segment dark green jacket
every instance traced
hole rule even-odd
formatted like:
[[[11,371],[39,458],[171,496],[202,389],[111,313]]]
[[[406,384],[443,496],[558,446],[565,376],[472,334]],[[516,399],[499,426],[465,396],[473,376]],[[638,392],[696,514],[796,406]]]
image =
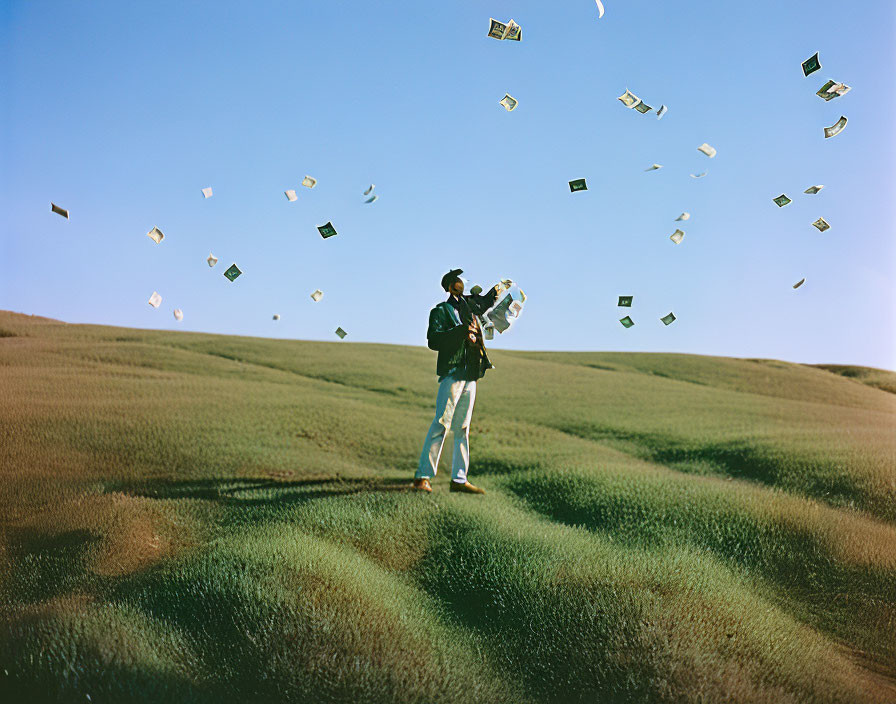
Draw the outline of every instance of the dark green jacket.
[[[428,347],[438,352],[436,372],[440,380],[456,367],[462,372],[463,378],[470,380],[477,380],[482,377],[487,369],[493,368],[485,351],[480,330],[478,343],[471,343],[468,338],[468,325],[474,312],[480,315],[494,303],[497,293],[492,289],[489,293],[482,295],[469,295],[463,297],[471,311],[469,315],[459,316],[456,310],[447,300],[436,305],[430,312],[427,334]]]

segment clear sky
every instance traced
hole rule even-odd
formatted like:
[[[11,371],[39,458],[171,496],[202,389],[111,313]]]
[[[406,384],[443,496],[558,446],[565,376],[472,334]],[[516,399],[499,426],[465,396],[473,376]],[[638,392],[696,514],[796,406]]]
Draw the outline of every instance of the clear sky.
[[[486,2],[50,2],[0,2],[0,224],[0,308],[82,323],[333,341],[340,325],[350,340],[424,345],[428,310],[445,296],[438,285],[443,272],[458,266],[483,287],[510,276],[529,296],[523,316],[492,348],[679,352],[896,367],[896,232],[894,96],[896,4],[888,1],[814,3],[610,0],[600,21],[593,0]],[[522,25],[522,42],[497,41],[486,36],[490,16]],[[616,98],[628,88],[666,116],[629,111]],[[814,94],[829,77],[853,87],[846,96],[825,103]],[[799,64],[818,50],[823,69],[805,78]],[[842,134],[825,140],[822,129],[843,115],[850,120]],[[324,241],[315,228],[329,220],[340,234]],[[232,284],[221,274],[234,261],[245,273]],[[588,192],[569,193],[568,180],[586,177]],[[520,102],[511,114],[498,105],[506,91]],[[372,182],[380,198],[367,206],[361,193]],[[68,221],[50,212],[51,200],[72,212]],[[145,235],[155,225],[167,235],[159,246]],[[771,200],[783,191],[794,201],[780,210]],[[696,150],[705,141],[719,150],[712,160]],[[632,309],[616,308],[618,295],[634,295]],[[680,246],[668,240],[677,225],[687,232]],[[319,180],[313,191],[298,185],[306,173]],[[821,234],[810,224],[820,216],[833,227]],[[154,290],[164,297],[159,310],[146,304]],[[658,319],[672,310],[678,319],[666,328]],[[636,321],[630,330],[617,321],[627,313]],[[296,188],[299,201],[290,204],[282,193]],[[325,291],[320,304],[308,297],[316,287]],[[817,196],[802,193],[817,183],[826,186]],[[210,251],[221,261],[211,270],[205,262]]]

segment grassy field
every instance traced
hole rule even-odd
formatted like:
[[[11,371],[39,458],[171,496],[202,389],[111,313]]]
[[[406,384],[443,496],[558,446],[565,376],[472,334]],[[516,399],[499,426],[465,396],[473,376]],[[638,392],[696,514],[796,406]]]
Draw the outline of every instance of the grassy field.
[[[448,493],[447,448],[432,496],[408,491],[436,395],[435,354],[424,348],[272,340],[75,325],[0,311],[0,699],[7,701],[143,702],[508,702],[895,702],[896,688],[896,374],[878,370],[666,354],[489,352],[496,367],[480,385],[471,436],[471,481],[488,489],[484,497]]]

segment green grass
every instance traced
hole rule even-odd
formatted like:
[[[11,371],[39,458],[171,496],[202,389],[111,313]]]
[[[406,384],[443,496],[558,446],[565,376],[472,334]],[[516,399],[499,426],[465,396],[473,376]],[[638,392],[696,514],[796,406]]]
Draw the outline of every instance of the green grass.
[[[483,497],[447,493],[448,442],[433,496],[408,491],[435,395],[434,354],[400,346],[282,341],[72,325],[0,311],[0,694],[26,701],[216,701],[515,702],[891,702],[896,696],[896,376],[883,370],[823,368],[774,361],[631,353],[490,353],[497,368],[481,383],[473,422],[471,479],[489,492]]]

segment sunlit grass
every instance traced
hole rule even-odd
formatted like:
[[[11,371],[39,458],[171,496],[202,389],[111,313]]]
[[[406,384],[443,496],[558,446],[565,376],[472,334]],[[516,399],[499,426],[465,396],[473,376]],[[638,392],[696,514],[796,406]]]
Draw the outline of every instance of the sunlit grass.
[[[395,346],[294,342],[65,325],[0,312],[0,516],[0,691],[27,700],[219,701],[224,697],[253,701],[554,702],[628,701],[885,702],[896,699],[896,424],[896,396],[885,391],[895,375],[877,370],[836,372],[772,361],[639,354],[493,353],[497,367],[482,383],[473,422],[471,479],[489,490],[484,498],[447,493],[445,457],[432,496],[408,492],[435,393],[434,359],[429,351]]]

